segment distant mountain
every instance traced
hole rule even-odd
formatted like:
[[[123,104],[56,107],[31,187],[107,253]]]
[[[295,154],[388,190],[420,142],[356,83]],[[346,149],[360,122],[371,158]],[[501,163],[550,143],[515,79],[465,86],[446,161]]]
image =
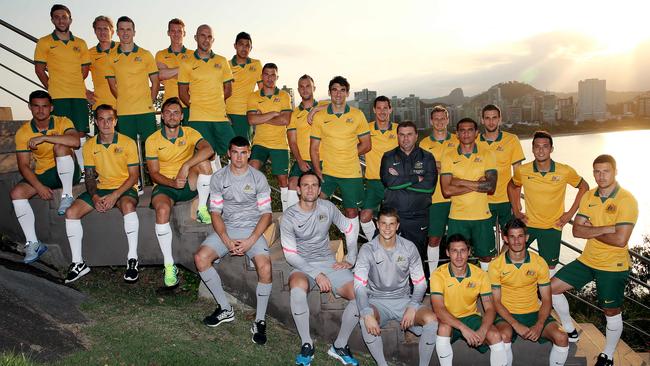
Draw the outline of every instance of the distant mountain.
[[[543,92],[528,84],[516,81],[510,81],[506,82],[500,83],[491,87],[486,91],[479,94],[471,98],[471,103],[486,104],[492,99],[494,99],[494,95],[497,91],[497,88],[500,88],[500,98],[503,100],[514,100],[528,95],[541,93]]]
[[[471,98],[464,96],[464,91],[460,88],[456,88],[451,91],[449,95],[430,99],[421,99],[422,102],[428,104],[436,104],[457,105],[461,105],[470,100]]]

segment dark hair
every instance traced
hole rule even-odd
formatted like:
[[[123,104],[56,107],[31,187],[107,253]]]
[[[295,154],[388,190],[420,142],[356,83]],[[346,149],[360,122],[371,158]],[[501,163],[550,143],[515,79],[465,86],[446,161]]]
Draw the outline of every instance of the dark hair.
[[[457,131],[461,123],[471,123],[474,125],[474,129],[477,130],[478,130],[478,123],[474,120],[472,118],[466,117],[458,121],[456,125],[456,129]]]
[[[55,11],[62,10],[66,11],[66,12],[70,18],[71,17],[71,13],[70,9],[66,6],[61,4],[54,4],[51,8],[50,13],[50,17],[52,18]]]
[[[119,22],[130,22],[132,25],[134,32],[135,30],[135,24],[133,20],[130,17],[126,16],[120,16],[117,21],[116,23],[119,28]]]
[[[314,83],[315,85],[315,83],[313,79],[310,75],[306,74],[302,75],[299,79],[299,83],[301,80],[305,80],[307,79],[311,81],[313,85]]]
[[[449,113],[447,109],[443,106],[441,105],[437,105],[433,107],[431,112],[430,114],[430,118],[432,118],[434,113],[444,112],[446,117],[449,118]]]
[[[242,31],[243,32],[239,32],[236,36],[235,43],[236,43],[240,40],[249,40],[251,43],[252,45],[252,40],[250,34]]]
[[[48,99],[49,103],[52,104],[52,98],[50,94],[47,91],[43,90],[36,90],[32,92],[31,92],[29,96],[29,101],[30,105],[32,101],[34,99]]]
[[[389,98],[383,95],[376,97],[373,103],[373,107],[377,108],[376,107],[378,102],[387,102],[390,109],[391,107],[392,109],[391,103]]]
[[[447,246],[447,250],[448,249],[451,243],[457,242],[461,242],[465,243],[468,248],[471,248],[471,245],[470,240],[466,238],[461,234],[456,233],[449,236],[446,241]]]
[[[394,217],[396,218],[398,223],[400,222],[400,218],[398,214],[398,212],[394,207],[386,206],[382,206],[379,211],[378,216],[378,220],[383,216],[390,217]]]
[[[527,230],[527,227],[523,220],[517,218],[513,218],[509,221],[508,221],[504,227],[503,231],[503,235],[507,236],[510,230],[515,229],[523,229],[525,234]]]
[[[172,18],[168,23],[168,30],[169,30],[172,24],[179,25],[181,25],[184,29],[185,25],[185,24],[181,19],[177,18]]]
[[[178,105],[181,109],[183,108],[180,100],[176,97],[173,97],[166,100],[165,101],[162,105],[161,108],[161,112],[164,111],[167,106],[174,104]]]
[[[532,142],[534,142],[534,140],[540,138],[544,139],[548,139],[552,148],[553,144],[553,139],[550,133],[546,131],[536,131],[533,136]]]
[[[303,177],[308,176],[315,176],[318,182],[318,185],[320,188],[322,183],[320,178],[313,170],[309,170],[305,172],[302,172],[298,180],[298,187],[301,184]]]
[[[334,78],[330,80],[328,87],[328,90],[331,90],[334,84],[338,84],[345,87],[348,92],[350,91],[350,85],[347,79],[342,76],[335,76]]]
[[[94,30],[96,28],[97,22],[101,21],[105,21],[109,24],[109,28],[112,30],[114,29],[114,25],[112,20],[110,17],[102,15],[100,15],[95,18],[92,24]]]
[[[263,66],[262,71],[264,71],[266,69],[273,69],[277,71],[278,71],[278,68],[276,64],[274,63],[267,63]]]
[[[250,143],[249,142],[245,137],[241,136],[236,136],[231,139],[229,143],[228,150],[230,150],[233,146],[240,147],[250,147]]]
[[[99,110],[100,111],[112,111],[113,115],[113,117],[117,117],[117,113],[116,109],[112,106],[107,104],[102,104],[98,106],[94,112],[94,115],[95,119],[97,118]]]
[[[408,128],[410,127],[414,129],[416,133],[418,132],[417,127],[412,121],[402,121],[404,122],[400,122],[397,127],[397,133],[399,133],[399,130],[403,128]]]
[[[483,118],[486,111],[497,111],[498,115],[498,117],[501,117],[501,111],[498,106],[497,106],[493,104],[488,104],[482,108],[481,117]]]
[[[615,171],[616,169],[616,161],[613,156],[607,154],[603,154],[596,157],[596,158],[593,162],[592,166],[596,164],[605,163],[610,163]]]

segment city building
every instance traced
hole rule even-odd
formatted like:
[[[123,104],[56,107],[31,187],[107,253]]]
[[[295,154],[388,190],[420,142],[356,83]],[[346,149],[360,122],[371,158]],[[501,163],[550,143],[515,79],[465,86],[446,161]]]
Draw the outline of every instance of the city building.
[[[551,94],[545,94],[542,98],[542,116],[541,120],[545,123],[555,123],[556,119],[556,96]]]
[[[292,109],[295,108],[295,104],[294,102],[295,98],[294,97],[294,93],[293,88],[288,87],[285,85],[283,85],[283,86],[281,89],[289,94],[291,99],[291,105]]]
[[[365,115],[367,120],[371,121],[375,119],[375,115],[373,109],[374,101],[377,96],[377,92],[368,90],[364,88],[363,90],[358,92],[354,92],[354,101],[358,103],[358,107]]]
[[[557,119],[560,121],[571,121],[571,122],[575,121],[575,108],[574,104],[573,97],[568,97],[566,98],[558,98],[557,101],[558,111],[558,115]]]
[[[578,106],[577,121],[594,120],[598,121],[607,119],[606,90],[606,80],[594,79],[579,80],[578,87]]]

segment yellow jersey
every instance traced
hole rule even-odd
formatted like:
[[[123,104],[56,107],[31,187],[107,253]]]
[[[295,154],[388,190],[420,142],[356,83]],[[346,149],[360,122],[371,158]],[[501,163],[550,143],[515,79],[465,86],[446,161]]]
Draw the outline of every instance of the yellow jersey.
[[[526,314],[539,311],[540,305],[538,302],[538,287],[550,286],[549,269],[545,260],[536,253],[530,251],[526,251],[526,256],[523,263],[512,263],[506,251],[502,253],[490,263],[488,272],[492,288],[499,288],[501,292],[501,302],[511,314]]]
[[[442,168],[442,160],[444,153],[447,149],[453,149],[457,147],[459,142],[457,136],[448,132],[444,140],[435,140],[432,135],[429,136],[420,141],[419,147],[433,154],[437,164]],[[450,202],[451,199],[446,198],[442,195],[442,191],[440,183],[440,174],[438,174],[437,182],[435,191],[432,197],[432,204]]]
[[[97,184],[97,188],[102,189],[117,189],[129,178],[128,167],[134,166],[138,166],[139,162],[136,144],[132,139],[125,135],[115,132],[112,143],[106,144],[101,143],[99,134],[94,138],[88,139],[82,149],[85,168],[95,168],[98,175]]]
[[[148,137],[145,144],[146,160],[159,160],[160,174],[173,180],[184,163],[193,157],[197,145],[203,138],[199,132],[188,126],[179,126],[178,138],[168,138],[165,133],[165,126]]]
[[[582,197],[577,215],[587,218],[593,226],[628,225],[635,226],[638,216],[638,202],[631,193],[617,185],[613,192],[607,197],[600,197],[597,188],[591,190]],[[617,247],[603,243],[595,237],[587,240],[584,250],[578,260],[589,267],[600,270],[614,272],[625,271],[630,268],[630,263],[627,244],[623,247]]]
[[[552,161],[549,172],[540,172],[537,168],[537,163],[534,161],[520,166],[515,170],[512,180],[515,185],[523,187],[525,203],[525,212],[528,219],[528,226],[534,228],[545,229],[554,228],[560,231],[560,228],[555,227],[555,223],[565,211],[564,207],[566,188],[567,184],[577,188],[583,180],[570,166]]]
[[[119,116],[153,113],[154,111],[150,85],[150,75],[158,74],[158,70],[152,54],[148,51],[135,45],[132,51],[124,53],[119,45],[111,50],[109,62],[110,66],[107,73],[106,78],[115,78],[117,85],[117,111]]]
[[[381,160],[385,152],[392,150],[398,146],[397,135],[397,123],[389,122],[387,130],[381,130],[376,122],[368,122],[368,126],[370,133],[372,148],[369,152],[365,154],[365,160],[366,164],[365,173],[365,179],[380,180],[380,170]]]
[[[301,102],[293,111],[290,122],[287,127],[287,131],[296,130],[296,137],[299,153],[302,159],[306,161],[311,161],[310,154],[310,146],[311,126],[307,121],[307,116],[312,109],[316,107],[329,104],[329,102],[320,102],[315,100],[311,108],[304,108]]]
[[[226,113],[226,106],[224,98],[224,84],[233,81],[233,76],[228,61],[223,57],[212,52],[208,58],[204,59],[200,58],[196,50],[191,57],[185,62],[181,63],[178,79],[178,84],[184,84],[189,85],[190,101],[190,114],[189,121],[206,122],[221,122],[230,123]]]
[[[181,63],[192,57],[193,51],[189,50],[183,46],[180,52],[174,52],[171,47],[158,51],[155,56],[155,62],[164,64],[169,68],[179,68]],[[161,82],[164,88],[164,93],[163,102],[173,97],[178,97],[178,75],[174,78],[168,79]]]
[[[256,92],[252,92],[249,96],[247,104],[247,112],[259,112],[263,114],[271,112],[291,112],[291,99],[288,93],[279,89],[276,87],[272,95],[265,95],[263,90]],[[257,145],[272,149],[277,149],[288,150],[288,145],[286,132],[288,126],[279,126],[266,123],[255,125],[255,132],[253,138],[252,145]]]
[[[496,160],[493,152],[479,147],[476,144],[471,154],[462,154],[459,144],[456,149],[447,149],[443,156],[441,171],[440,175],[450,175],[457,178],[475,181],[485,176],[486,172],[491,171],[496,171]],[[472,191],[464,194],[451,197],[451,204],[449,218],[457,220],[483,220],[491,217],[488,202],[488,194],[479,192]]]
[[[48,91],[53,99],[62,99],[69,98],[86,99],[86,89],[83,76],[81,71],[81,67],[90,65],[91,63],[86,42],[82,39],[74,36],[70,32],[70,39],[66,41],[59,39],[54,32],[39,39],[36,45],[34,56],[35,63],[47,64],[48,82]]]
[[[261,81],[262,66],[260,61],[256,59],[248,58],[244,64],[237,64],[236,55],[231,59],[230,64],[234,81],[232,87],[232,95],[226,101],[226,109],[228,114],[241,115],[246,115],[248,98],[255,89],[256,85]]]
[[[512,176],[512,165],[522,162],[525,158],[519,139],[516,135],[506,132],[500,131],[498,137],[493,141],[486,140],[483,134],[478,137],[476,143],[481,147],[493,151],[496,158],[498,177],[495,193],[487,198],[489,203],[502,203],[509,202],[507,191],[507,186]]]
[[[100,105],[106,104],[116,108],[117,104],[116,99],[111,92],[106,78],[110,65],[110,52],[120,44],[112,41],[108,50],[101,50],[99,43],[94,47],[89,48],[88,52],[89,52],[91,62],[90,69],[93,83],[95,102],[92,106],[93,111]]]
[[[363,113],[358,109],[346,105],[343,114],[334,114],[331,103],[327,108],[315,114],[312,125],[311,138],[321,141],[320,148],[323,164],[323,174],[339,178],[362,178],[357,146],[360,137],[370,134],[367,121]]]
[[[66,117],[55,116],[51,116],[46,130],[39,130],[34,121],[32,120],[24,124],[16,131],[15,138],[16,152],[32,152],[32,158],[35,162],[35,174],[41,174],[57,165],[53,149],[55,145],[48,142],[41,143],[33,150],[29,148],[29,142],[31,138],[41,136],[52,136],[63,135],[66,131],[75,129],[71,120]]]
[[[445,307],[450,314],[457,318],[461,318],[473,315],[479,315],[477,307],[477,301],[480,296],[487,296],[492,294],[490,283],[487,273],[478,267],[468,263],[465,277],[455,277],[450,267],[449,262],[437,268],[431,276],[430,281],[431,296],[440,295],[443,297]]]

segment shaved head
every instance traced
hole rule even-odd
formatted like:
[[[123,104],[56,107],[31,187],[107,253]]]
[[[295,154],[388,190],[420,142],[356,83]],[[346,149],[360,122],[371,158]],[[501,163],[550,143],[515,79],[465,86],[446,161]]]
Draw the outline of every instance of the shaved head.
[[[210,31],[211,34],[212,30],[210,26],[206,24],[201,24],[197,29],[196,34],[198,35],[201,31],[205,29],[206,30]]]

